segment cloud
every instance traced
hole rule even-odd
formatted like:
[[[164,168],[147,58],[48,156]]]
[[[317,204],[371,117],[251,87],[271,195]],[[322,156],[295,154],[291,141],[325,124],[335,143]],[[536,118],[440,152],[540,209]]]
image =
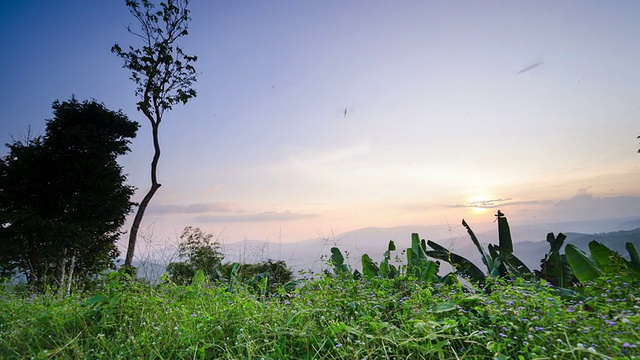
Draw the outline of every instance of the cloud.
[[[553,202],[549,200],[532,200],[516,201],[512,201],[511,202],[512,198],[500,198],[496,199],[469,202],[461,204],[456,204],[448,205],[448,207],[453,208],[481,208],[488,209],[502,207],[506,206],[523,205],[532,205],[549,204]]]
[[[637,216],[640,212],[640,197],[636,196],[623,196],[603,197],[595,196],[587,191],[589,189],[579,189],[576,194],[571,198],[557,202],[552,209],[557,216],[562,216],[571,218],[592,219],[632,216]]]
[[[146,210],[150,214],[154,214],[158,215],[163,214],[191,214],[211,212],[231,212],[236,210],[232,203],[224,202],[216,202],[214,203],[198,203],[186,205],[152,205]]]
[[[240,222],[262,222],[285,221],[312,218],[317,217],[317,214],[302,214],[286,211],[284,212],[265,212],[243,215],[225,215],[203,216],[199,216],[192,219],[192,221],[198,222],[211,223]]]

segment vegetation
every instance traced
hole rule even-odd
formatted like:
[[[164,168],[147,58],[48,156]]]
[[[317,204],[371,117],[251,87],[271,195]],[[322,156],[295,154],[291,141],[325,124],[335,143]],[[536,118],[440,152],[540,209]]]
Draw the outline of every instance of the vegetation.
[[[151,164],[151,186],[139,206],[129,234],[129,243],[124,265],[131,268],[133,259],[138,231],[146,209],[151,200],[161,185],[157,179],[157,169],[161,153],[159,138],[159,127],[163,119],[164,113],[179,103],[185,104],[197,94],[192,86],[196,79],[196,71],[192,64],[198,57],[185,54],[176,43],[181,37],[187,36],[190,19],[187,0],[168,0],[160,3],[160,8],[156,9],[154,4],[147,0],[125,0],[131,14],[139,21],[140,30],[128,29],[130,33],[141,39],[143,44],[141,48],[130,47],[125,51],[116,43],[111,50],[124,61],[123,67],[132,71],[131,79],[136,85],[135,95],[139,97],[137,107],[150,122],[152,129],[154,155]]]
[[[472,359],[485,358],[508,359],[628,359],[640,357],[639,282],[627,282],[616,276],[599,278],[580,287],[576,295],[562,298],[546,281],[534,282],[519,278],[512,281],[499,278],[487,278],[484,285],[494,290],[486,294],[474,285],[469,290],[459,284],[418,280],[409,274],[390,279],[377,277],[355,279],[351,276],[318,276],[303,274],[306,278],[297,288],[286,291],[282,286],[270,295],[265,295],[239,283],[232,289],[196,276],[190,285],[175,285],[167,282],[154,286],[131,280],[126,272],[114,272],[109,275],[95,293],[76,293],[66,298],[44,295],[27,300],[7,287],[0,294],[0,357],[4,359],[65,359],[69,358],[108,359],[144,358],[149,359],[380,359]]]
[[[7,282],[0,290],[0,359],[60,359],[75,358],[98,359],[398,359],[640,359],[640,265],[636,249],[628,243],[629,260],[594,241],[590,245],[590,255],[570,246],[561,254],[562,234],[547,236],[551,251],[541,260],[541,269],[535,273],[525,270],[513,255],[513,247],[506,217],[498,211],[499,245],[481,246],[470,227],[464,223],[487,268],[486,274],[469,261],[416,234],[411,236],[411,246],[404,251],[406,262],[392,256],[397,246],[391,241],[381,263],[377,264],[366,253],[362,257],[362,271],[352,269],[340,250],[334,246],[324,274],[301,273],[295,283],[284,262],[267,261],[260,264],[223,264],[219,245],[211,235],[191,226],[184,229],[179,249],[182,262],[172,263],[159,284],[150,284],[133,278],[128,268],[106,274],[95,288],[61,296],[53,290],[34,296]],[[448,261],[455,270],[443,276],[438,275],[440,261]]]
[[[224,256],[218,241],[213,239],[213,235],[203,232],[200,228],[186,227],[180,237],[179,250],[179,257],[185,261],[170,263],[167,267],[167,276],[170,281],[176,284],[185,285],[192,283],[194,278],[201,277],[206,281],[225,281],[231,290],[236,282],[241,282],[249,285],[259,290],[264,294],[275,292],[277,287],[283,285],[288,287],[295,286],[293,279],[293,274],[284,261],[276,261],[268,260],[256,264],[222,263]]]
[[[132,207],[130,200],[134,188],[124,184],[126,178],[116,158],[129,152],[129,140],[135,137],[138,125],[120,112],[110,111],[94,100],[81,102],[73,98],[65,102],[53,102],[54,118],[47,121],[45,135],[8,144],[9,154],[0,160],[0,270],[4,276],[22,275],[33,290],[43,291],[48,285],[68,291],[74,278],[81,283],[85,283],[106,269],[113,266],[113,260],[119,255],[115,243],[120,235],[119,231]]]
[[[223,258],[221,247],[218,241],[212,241],[214,235],[205,233],[200,228],[186,227],[180,237],[180,241],[178,251],[178,256],[185,261],[179,262],[173,262],[168,265],[167,270],[168,276],[174,283],[181,284],[188,284],[194,276],[197,270],[202,270],[205,276],[212,280],[220,279],[220,271]]]

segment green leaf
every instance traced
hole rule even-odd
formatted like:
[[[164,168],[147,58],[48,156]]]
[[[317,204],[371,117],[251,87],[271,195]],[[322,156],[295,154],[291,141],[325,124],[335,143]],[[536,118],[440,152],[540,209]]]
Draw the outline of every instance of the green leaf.
[[[465,303],[475,303],[484,300],[485,298],[484,296],[477,294],[473,294],[462,299],[462,302]]]
[[[567,260],[566,254],[562,254],[559,258],[559,262],[554,269],[553,273],[558,281],[557,285],[563,288],[569,287],[570,284],[574,281],[575,277],[574,271]]]
[[[234,262],[232,266],[229,277],[228,282],[228,286],[227,291],[232,292],[233,292],[233,286],[238,274],[240,268],[240,264],[238,262]]]
[[[456,303],[452,300],[447,301],[439,304],[433,308],[433,312],[435,313],[439,313],[448,312],[457,309],[457,307]]]
[[[595,261],[583,251],[572,244],[568,244],[565,249],[566,258],[574,273],[580,282],[584,283],[595,279],[602,275],[602,271],[598,267]]]
[[[510,254],[506,260],[505,264],[509,271],[517,276],[522,276],[527,274],[531,274],[531,270],[517,257],[513,254]]]
[[[433,248],[435,251],[427,251],[427,255],[433,258],[441,260],[451,264],[458,274],[465,275],[476,281],[482,281],[485,279],[485,275],[480,268],[479,268],[469,260],[457,254],[451,252],[442,246],[430,240],[427,243],[429,247]]]
[[[512,239],[509,226],[507,219],[502,212],[498,210],[496,215],[498,223],[498,227],[499,243],[500,252],[506,259],[513,251],[513,246]]]
[[[88,306],[93,306],[107,299],[107,296],[103,294],[99,294],[92,297],[85,301],[85,305]]]
[[[386,251],[390,254],[391,252],[396,250],[396,248],[395,244],[393,240],[390,240],[388,246],[388,250]]]
[[[564,287],[569,286],[574,279],[573,271],[568,263],[564,254],[560,255],[560,250],[566,238],[564,234],[560,233],[556,236],[552,233],[548,233],[546,240],[550,245],[550,250],[541,261],[541,269],[537,272],[537,276],[548,281],[557,286]]]
[[[395,244],[392,239],[389,242],[387,251],[384,254],[384,258],[380,265],[380,273],[382,277],[389,279],[395,278],[397,276],[398,272],[395,266],[389,264],[391,257],[391,252],[396,250]]]
[[[619,270],[614,261],[615,258],[621,258],[621,256],[604,245],[597,242],[598,241],[593,240],[588,244],[591,256],[594,260],[603,273],[608,274],[612,274]]]
[[[418,259],[425,259],[428,257],[427,256],[423,247],[418,233],[413,233],[412,236],[412,246],[411,248],[414,256]]]
[[[336,274],[340,274],[349,273],[349,269],[348,267],[344,262],[344,257],[338,247],[332,247],[331,250],[332,255],[331,257],[331,261],[334,266],[334,270]]]
[[[628,242],[624,245],[629,253],[631,261],[631,263],[636,269],[640,269],[640,258],[637,251],[635,247],[632,242]]]
[[[479,242],[477,238],[472,230],[463,218],[462,223],[462,224],[466,229],[472,241],[473,242],[480,253],[481,254],[483,263],[487,266],[487,269],[490,275],[492,272],[493,262],[491,257],[486,253],[484,249]]]
[[[421,280],[424,281],[429,281],[433,279],[436,275],[438,271],[438,264],[433,261],[424,259],[422,260],[421,269]]]
[[[379,277],[380,275],[380,270],[376,264],[373,261],[368,254],[363,254],[361,258],[362,262],[362,273],[365,279],[369,279],[375,277]]]
[[[203,270],[201,269],[200,269],[196,271],[192,279],[192,286],[197,287],[201,285],[205,282],[205,274]]]

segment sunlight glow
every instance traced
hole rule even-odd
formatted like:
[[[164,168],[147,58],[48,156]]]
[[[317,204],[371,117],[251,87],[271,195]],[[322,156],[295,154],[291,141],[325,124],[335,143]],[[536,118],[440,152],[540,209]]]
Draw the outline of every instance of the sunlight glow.
[[[475,195],[477,196],[473,196],[468,199],[467,203],[470,207],[472,213],[477,215],[486,213],[486,212],[491,209],[483,205],[485,204],[492,199],[490,196],[482,195]],[[476,206],[473,205],[478,205]]]

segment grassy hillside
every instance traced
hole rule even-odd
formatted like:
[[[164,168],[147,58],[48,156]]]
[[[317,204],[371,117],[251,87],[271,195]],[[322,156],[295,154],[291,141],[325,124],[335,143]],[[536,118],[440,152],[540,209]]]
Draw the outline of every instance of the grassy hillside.
[[[290,291],[280,290],[274,294],[266,295],[237,284],[209,283],[197,278],[191,286],[178,286],[168,283],[153,286],[129,280],[121,273],[112,273],[95,292],[77,293],[65,299],[46,294],[30,298],[12,292],[11,286],[0,292],[0,359],[349,359],[583,359],[640,358],[640,287],[615,278],[604,278],[589,284],[576,295],[562,296],[553,288],[542,283],[490,280],[483,289],[429,282],[422,283],[410,278],[359,280],[344,277],[303,275],[309,279]]]

